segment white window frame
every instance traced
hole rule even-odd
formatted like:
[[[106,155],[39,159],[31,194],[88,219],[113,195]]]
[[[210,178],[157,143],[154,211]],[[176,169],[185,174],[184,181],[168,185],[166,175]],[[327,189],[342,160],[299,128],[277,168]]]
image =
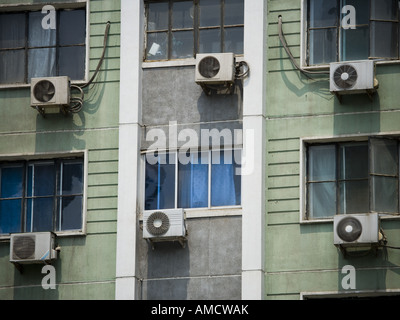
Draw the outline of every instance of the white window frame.
[[[301,224],[333,222],[333,218],[313,219],[309,219],[307,215],[307,148],[308,144],[319,143],[331,143],[348,142],[357,141],[364,142],[368,141],[368,138],[373,136],[378,137],[393,137],[400,138],[400,131],[398,132],[385,132],[365,134],[360,134],[342,135],[322,137],[304,137],[300,138],[300,179],[299,183],[300,193],[300,213],[299,220]],[[380,219],[400,219],[400,215],[381,215]],[[400,154],[400,147],[399,152]]]
[[[231,216],[237,216],[242,214],[242,204],[238,205],[224,206],[210,206],[211,191],[211,169],[208,172],[208,203],[209,207],[195,208],[183,208],[186,214],[186,218],[212,217]],[[146,154],[155,152],[155,150],[146,150],[141,152],[140,163],[140,175],[139,179],[141,187],[140,188],[141,209],[139,211],[139,219],[143,221],[143,216],[145,200],[145,186],[146,164]],[[233,147],[231,148],[215,148],[204,150],[196,150],[192,149],[191,152],[208,152],[209,166],[211,165],[211,152],[216,151],[231,150],[233,155],[234,150],[239,150],[243,153],[243,148],[239,147]],[[177,209],[177,193],[178,186],[177,182],[178,178],[178,169],[179,161],[175,161],[175,208],[171,209]],[[156,150],[160,153],[173,153],[177,154],[180,150]],[[241,190],[241,201],[242,199],[243,190]]]
[[[308,23],[307,14],[307,8],[308,10],[307,4],[308,0],[301,0],[301,16],[300,14],[301,21],[300,26],[301,24],[300,37],[300,65],[302,69],[309,70],[321,70],[329,68],[329,64],[310,66],[306,64],[307,58],[307,41],[308,43],[307,32]],[[380,65],[382,64],[386,65],[389,64],[399,64],[400,60],[387,60],[385,61],[376,61],[376,64]],[[400,41],[399,44],[400,46]]]
[[[53,5],[57,9],[74,9],[81,8],[85,7],[86,13],[86,27],[85,60],[85,64],[84,79],[71,81],[72,84],[84,84],[88,81],[89,77],[90,45],[90,9],[89,0],[76,0],[72,2],[62,2],[35,4],[0,4],[0,12],[32,11],[41,9],[45,5]],[[29,83],[27,84],[0,84],[0,89],[17,88],[27,88],[31,86]]]
[[[24,161],[39,161],[41,160],[46,161],[55,159],[59,158],[78,157],[83,157],[83,179],[82,210],[82,225],[80,230],[55,231],[54,233],[58,236],[62,237],[67,236],[85,236],[87,233],[87,203],[88,175],[88,150],[82,150],[80,151],[75,151],[59,153],[40,153],[20,154],[0,155],[0,162],[7,161],[13,162]],[[10,235],[6,235],[2,234],[4,235],[0,235],[0,240],[6,240],[10,239]]]

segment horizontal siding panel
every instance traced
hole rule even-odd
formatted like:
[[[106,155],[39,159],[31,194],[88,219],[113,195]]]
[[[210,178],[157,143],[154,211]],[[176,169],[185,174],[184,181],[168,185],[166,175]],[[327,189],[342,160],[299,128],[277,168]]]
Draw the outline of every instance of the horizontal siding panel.
[[[104,185],[111,184],[117,184],[118,182],[118,173],[116,172],[111,172],[107,173],[101,172],[103,173],[93,173],[88,175],[88,186],[106,184]]]
[[[117,197],[113,196],[115,197],[105,197],[101,198],[101,197],[88,198],[87,201],[87,206],[88,210],[99,209],[116,209],[117,207]]]

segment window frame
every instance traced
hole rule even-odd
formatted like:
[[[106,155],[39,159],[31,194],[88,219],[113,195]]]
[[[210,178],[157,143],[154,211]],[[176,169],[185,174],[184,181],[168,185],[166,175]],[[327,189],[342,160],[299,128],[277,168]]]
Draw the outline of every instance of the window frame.
[[[189,151],[194,153],[199,152],[208,152],[208,178],[207,182],[208,198],[208,207],[190,208],[183,208],[188,218],[226,216],[242,215],[241,214],[242,209],[243,191],[241,191],[240,205],[211,206],[211,165],[212,167],[211,158],[211,152],[220,152],[226,150],[231,151],[233,159],[235,150],[242,153],[243,149],[240,147],[234,147],[230,148],[214,148],[205,150],[199,149],[190,149]],[[141,164],[140,177],[139,181],[141,181],[141,193],[140,197],[142,205],[142,209],[140,211],[140,219],[142,219],[143,211],[153,211],[153,209],[146,210],[145,207],[146,196],[145,192],[146,170],[146,154],[157,152],[161,154],[175,154],[175,173],[174,180],[175,184],[174,187],[175,191],[174,207],[170,209],[177,209],[178,208],[178,171],[179,161],[176,161],[180,150],[145,150],[141,152]],[[241,186],[242,184],[242,178],[241,180]]]
[[[233,25],[224,23],[224,0],[219,0],[221,3],[221,22],[219,26],[211,26],[201,27],[199,24],[199,5],[198,0],[192,0],[194,9],[193,27],[180,29],[178,28],[172,28],[171,24],[172,10],[172,4],[175,2],[188,1],[186,0],[145,0],[145,9],[144,7],[145,15],[144,19],[145,21],[144,35],[143,62],[144,66],[152,67],[153,63],[155,67],[164,66],[168,64],[180,66],[181,65],[191,65],[195,64],[195,57],[199,47],[199,30],[211,30],[219,28],[221,31],[221,38],[220,42],[221,48],[221,52],[225,52],[224,30],[227,28],[242,27],[244,31],[244,20],[242,24],[235,24]],[[171,36],[173,31],[188,31],[193,29],[193,56],[186,58],[172,58],[171,55],[172,48],[171,44],[172,38]],[[150,33],[156,33],[159,32],[167,32],[168,49],[167,58],[156,60],[147,59],[147,35]],[[148,31],[147,29],[148,21],[148,3],[168,3],[168,29],[164,29]],[[235,53],[235,55],[240,57],[244,55],[244,51],[243,53]],[[243,16],[244,18],[244,11]]]
[[[301,13],[301,19],[300,42],[300,65],[303,69],[308,70],[316,70],[325,69],[329,68],[329,63],[318,64],[314,65],[310,65],[309,63],[309,18],[308,14],[309,10],[308,5],[309,0],[302,0],[300,9]],[[377,59],[376,64],[400,64],[400,8],[398,11],[398,21],[396,21],[398,24],[397,54],[397,58],[389,59],[391,58],[382,58],[370,57],[371,60]],[[338,29],[337,34],[337,42],[336,51],[337,61],[331,61],[334,62],[340,62],[340,50],[342,33],[340,25],[340,13],[338,14],[339,26],[335,27]],[[395,21],[388,20],[373,19],[370,14],[369,22],[375,21],[382,22],[394,22]],[[369,40],[371,39],[370,28],[369,29]],[[370,7],[372,2],[369,2]],[[339,2],[341,0],[336,0]]]
[[[321,145],[353,143],[365,142],[368,147],[368,206],[370,212],[372,199],[371,190],[371,177],[375,175],[370,170],[370,162],[369,139],[392,139],[397,140],[397,153],[398,157],[397,168],[397,194],[398,212],[394,213],[379,213],[382,219],[400,219],[400,132],[395,132],[393,133],[382,133],[370,135],[358,135],[360,134],[330,137],[315,137],[309,138],[305,137],[300,139],[300,182],[299,186],[300,192],[300,215],[299,219],[301,224],[316,223],[321,223],[332,222],[334,215],[324,218],[310,218],[308,214],[308,185],[307,181],[308,177],[308,147],[314,145]],[[339,166],[336,161],[336,183],[338,183]],[[337,190],[336,195],[340,194],[339,190]],[[335,214],[341,214],[336,210]],[[340,156],[338,152],[336,157]],[[338,202],[336,208],[339,206]]]
[[[36,4],[20,4],[16,5],[6,4],[0,4],[0,13],[8,13],[29,12],[34,11],[41,10],[43,6],[49,4],[55,7],[56,11],[66,9],[85,9],[86,13],[86,22],[85,31],[86,35],[85,44],[85,61],[84,78],[80,80],[72,80],[71,83],[74,84],[84,84],[88,81],[90,68],[89,64],[90,60],[90,19],[89,21],[90,13],[90,1],[86,0],[77,0],[73,2],[48,3]],[[30,83],[6,83],[4,84],[0,84],[0,90],[4,89],[15,88],[30,88]],[[25,79],[26,81],[27,74],[25,70]],[[59,19],[57,13],[57,24]],[[26,65],[26,69],[29,67]]]
[[[71,160],[75,162],[78,158],[82,160],[82,169],[83,171],[82,176],[83,180],[82,187],[82,199],[81,222],[81,228],[74,230],[67,230],[51,231],[60,237],[69,236],[85,236],[87,233],[87,205],[88,173],[88,153],[87,149],[82,151],[76,151],[56,154],[52,153],[29,154],[19,155],[21,154],[0,156],[0,162],[9,164],[12,166],[17,163],[22,164],[26,167],[25,175],[30,162],[37,164],[54,162],[59,161],[63,161],[67,162]],[[10,239],[10,234],[0,234],[0,241]],[[21,196],[21,201],[27,202],[28,197],[26,193]],[[21,213],[28,205],[24,203],[21,209]],[[55,198],[61,196],[53,193],[52,197]],[[25,233],[32,233],[32,231],[28,231]],[[22,228],[23,221],[21,221],[21,226]],[[53,221],[55,218],[53,215]],[[20,232],[24,232],[22,229]]]

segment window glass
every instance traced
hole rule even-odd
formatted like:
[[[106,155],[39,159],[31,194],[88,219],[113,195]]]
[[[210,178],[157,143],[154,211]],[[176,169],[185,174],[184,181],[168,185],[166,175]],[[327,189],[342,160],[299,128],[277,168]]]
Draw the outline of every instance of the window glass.
[[[337,0],[310,0],[310,9],[309,13],[310,17],[310,28],[316,28],[333,26],[337,26],[338,21],[338,15]]]
[[[25,13],[13,13],[11,14],[7,13],[4,14],[0,14],[0,49],[5,49],[23,47],[25,46]]]
[[[57,219],[56,223],[58,232],[60,230],[66,231],[67,230],[79,230],[82,225],[82,196],[66,196],[68,197],[63,197],[58,200],[58,205],[57,207],[61,215],[57,215]]]
[[[56,29],[50,29],[52,28],[44,29],[42,26],[42,21],[44,16],[41,11],[35,12],[29,12],[29,28],[28,35],[29,33],[28,42],[28,47],[47,47],[56,45]]]
[[[194,15],[193,2],[191,1],[185,1],[181,2],[174,2],[173,4],[172,17],[172,28],[175,29],[189,28],[193,28],[193,21]]]
[[[162,3],[149,3],[148,18],[148,23],[147,27],[149,31],[162,30],[168,29],[168,4],[169,3],[166,2]]]
[[[398,24],[389,22],[381,22],[371,21],[371,57],[382,58],[398,58],[398,45],[397,40],[399,36],[398,33]]]
[[[342,29],[341,38],[341,61],[348,61],[364,59],[368,59],[369,55],[369,46],[370,48],[369,39],[369,28],[365,26],[359,26],[355,29]]]
[[[310,146],[309,149],[308,167],[309,169],[309,181],[321,181],[336,180],[336,149],[335,145],[319,145],[317,146]]]
[[[199,53],[217,53],[222,51],[221,48],[221,32],[219,28],[217,29],[208,29],[200,30],[199,37]]]
[[[233,150],[224,150],[222,151],[213,151],[212,154],[211,177],[211,206],[224,206],[239,205],[241,201],[241,176],[237,172],[239,165],[235,162]]]
[[[5,167],[1,168],[0,173],[1,181],[0,198],[13,198],[22,196],[23,172],[23,166],[18,166],[16,167]]]
[[[175,208],[175,161],[168,154],[162,154],[157,156],[157,163],[153,164],[146,163],[146,175],[145,179],[146,183],[145,190],[145,210],[166,209]]]
[[[240,54],[244,52],[243,46],[244,32],[243,28],[239,27],[235,28],[225,28],[224,42],[225,48],[224,52],[234,52],[238,54]]]
[[[242,0],[225,0],[224,7],[225,11],[224,12],[224,24],[226,25],[230,25],[243,24],[244,22],[244,1]]]
[[[0,200],[0,234],[6,234],[11,233],[20,232],[21,220],[21,202],[20,198],[15,200]]]
[[[371,0],[371,18],[373,19],[388,20],[395,20],[397,19],[398,5],[398,0]]]
[[[309,184],[308,195],[308,204],[309,216],[313,219],[331,217],[336,213],[336,182],[322,182],[320,183],[315,183]]]
[[[75,46],[71,47],[63,47],[59,48],[59,74],[65,76],[69,76],[71,80],[76,80],[83,79],[85,74],[85,66],[86,62],[85,61],[86,51],[85,47],[79,46]]]
[[[59,188],[58,193],[64,195],[70,195],[79,194],[83,192],[83,163],[71,163],[65,162],[67,163],[62,164],[62,188],[61,193]]]
[[[60,11],[59,24],[59,45],[70,45],[85,44],[86,34],[86,14],[85,10],[68,10]]]
[[[149,33],[147,39],[147,56],[149,60],[158,60],[167,59],[168,55],[168,39],[166,31],[165,33]]]
[[[328,63],[337,60],[337,30],[333,28],[323,29],[310,30],[309,34],[310,40],[309,50],[310,52],[310,64],[315,65]]]
[[[358,26],[363,25],[367,25],[369,24],[370,14],[370,6],[366,4],[367,0],[342,0],[342,3],[341,8],[348,5],[352,6],[355,8],[356,18],[356,25]],[[341,13],[341,18],[342,20],[345,16],[349,15],[349,12],[344,12],[346,13]]]
[[[220,26],[221,24],[221,4],[220,0],[199,0],[200,8],[200,14],[199,12],[200,18],[200,27]]]
[[[6,51],[0,51],[0,84],[11,83],[23,83],[25,80],[25,50],[8,50]]]
[[[194,43],[193,31],[174,31],[172,34],[173,39],[172,40],[172,56],[171,56],[173,59],[193,57],[194,54],[193,49],[193,41]]]
[[[178,184],[178,208],[191,208],[208,207],[208,171],[209,165],[208,156],[208,152],[204,153],[194,153],[187,155],[190,159],[186,165],[179,161]]]

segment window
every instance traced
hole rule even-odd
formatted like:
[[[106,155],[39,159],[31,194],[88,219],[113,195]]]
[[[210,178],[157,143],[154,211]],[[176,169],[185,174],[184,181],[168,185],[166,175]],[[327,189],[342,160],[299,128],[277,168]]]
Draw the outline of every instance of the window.
[[[244,0],[205,0],[171,1],[147,1],[146,8],[147,24],[147,31],[146,60],[165,60],[174,59],[193,58],[196,53],[206,53],[233,52],[237,54],[243,54]]]
[[[369,141],[359,142],[349,142],[322,144],[313,144],[308,146],[307,153],[307,217],[311,219],[330,218],[336,214],[362,213],[375,212],[386,214],[399,214],[399,141],[395,139],[378,137],[371,137]]]
[[[73,10],[56,10],[56,29],[42,28],[42,20],[47,16],[40,11],[6,12],[0,13],[0,84],[19,84],[30,83],[30,79],[37,77],[68,76],[73,80],[83,80],[85,76],[86,28],[86,9],[75,9]]]
[[[6,234],[18,232],[61,231],[82,230],[83,183],[83,161],[80,157],[72,159],[65,159],[12,162],[0,162],[0,234]]]
[[[180,208],[206,208],[222,206],[231,206],[240,205],[241,201],[241,177],[238,173],[240,165],[236,159],[240,159],[241,150],[225,150],[223,151],[211,151],[184,153],[173,152],[171,153],[161,153],[154,155],[146,154],[146,161],[145,186],[145,210]]]
[[[326,64],[331,62],[370,59],[374,58],[395,60],[399,59],[399,0],[308,0],[307,11],[308,20],[307,29],[307,65],[313,65]]]

